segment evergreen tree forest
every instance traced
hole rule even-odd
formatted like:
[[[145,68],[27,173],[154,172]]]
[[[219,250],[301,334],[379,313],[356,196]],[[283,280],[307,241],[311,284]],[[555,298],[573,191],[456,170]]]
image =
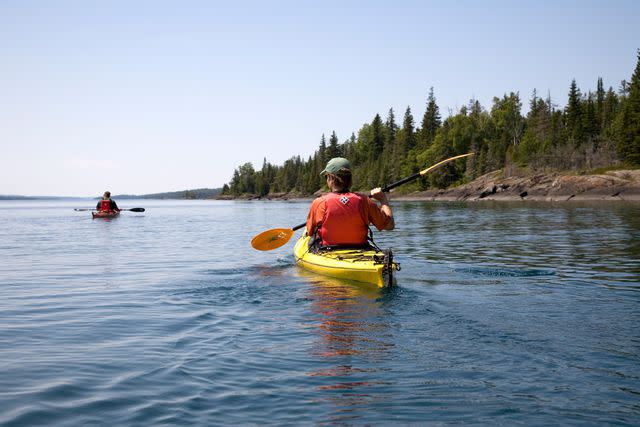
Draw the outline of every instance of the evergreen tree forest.
[[[424,178],[402,187],[402,191],[413,191],[457,185],[493,171],[502,170],[505,175],[541,173],[555,171],[586,172],[599,168],[640,167],[640,48],[637,53],[637,63],[630,81],[622,81],[618,89],[605,88],[601,78],[597,79],[595,92],[581,92],[574,79],[569,85],[566,106],[562,109],[552,102],[550,95],[544,96],[534,90],[529,100],[529,111],[523,116],[521,94],[512,92],[494,98],[489,110],[475,100],[443,120],[432,87],[428,93],[425,112],[418,121],[408,106],[400,118],[392,108],[383,116],[378,114],[340,143],[335,131],[327,138],[322,134],[317,151],[307,158],[293,156],[281,165],[270,164],[265,158],[259,170],[248,162],[236,168],[229,183],[224,185],[223,194],[234,196],[248,195],[263,196],[275,193],[292,193],[310,195],[324,187],[325,179],[319,174],[331,157],[347,157],[353,165],[354,190],[364,191],[396,181],[449,157],[475,151],[475,156],[449,164]]]

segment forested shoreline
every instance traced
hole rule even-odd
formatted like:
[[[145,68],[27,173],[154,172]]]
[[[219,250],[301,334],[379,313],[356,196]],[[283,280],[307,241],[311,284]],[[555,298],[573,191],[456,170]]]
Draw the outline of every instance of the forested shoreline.
[[[560,108],[551,101],[550,95],[543,97],[534,90],[529,102],[529,112],[522,116],[522,102],[519,93],[511,92],[495,98],[489,111],[473,99],[456,113],[443,120],[432,87],[427,98],[425,111],[418,126],[411,110],[408,106],[399,124],[394,109],[389,110],[384,121],[379,113],[341,144],[334,130],[327,140],[323,134],[317,151],[305,160],[298,155],[285,161],[283,165],[273,165],[265,159],[259,171],[249,162],[236,168],[230,182],[222,187],[222,195],[238,197],[244,195],[265,196],[275,193],[292,193],[303,196],[310,195],[323,188],[324,180],[319,174],[328,159],[339,156],[348,158],[353,164],[354,190],[366,190],[392,182],[446,158],[468,152],[476,152],[475,156],[447,165],[435,173],[402,188],[403,192],[421,191],[433,188],[445,188],[464,183],[490,172],[502,170],[504,176],[562,171],[584,173],[598,169],[621,167],[640,168],[640,48],[637,52],[637,62],[630,81],[623,80],[617,91],[610,86],[606,90],[601,77],[597,79],[595,92],[582,93],[574,80],[570,83],[566,107]]]

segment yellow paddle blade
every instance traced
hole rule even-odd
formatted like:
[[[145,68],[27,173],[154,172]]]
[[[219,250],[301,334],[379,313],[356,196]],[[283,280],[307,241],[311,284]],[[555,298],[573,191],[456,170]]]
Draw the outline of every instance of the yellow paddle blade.
[[[430,172],[447,163],[454,160],[470,156],[476,154],[472,152],[470,153],[464,154],[452,157],[444,160],[431,166],[430,167],[419,172],[419,174],[423,176]]]
[[[282,246],[288,242],[294,233],[294,230],[290,228],[277,228],[262,232],[254,237],[251,242],[252,247],[258,250],[267,251],[275,249]]]

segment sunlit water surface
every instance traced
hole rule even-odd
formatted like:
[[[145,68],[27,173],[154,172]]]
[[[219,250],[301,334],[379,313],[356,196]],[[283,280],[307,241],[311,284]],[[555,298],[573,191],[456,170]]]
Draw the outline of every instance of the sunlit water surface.
[[[396,287],[388,291],[311,275],[294,266],[292,243],[272,252],[257,252],[248,245],[252,236],[268,228],[293,226],[305,220],[308,202],[118,201],[122,207],[145,206],[145,214],[125,212],[115,220],[92,220],[88,212],[73,212],[73,207],[90,207],[94,201],[0,201],[0,425],[364,425],[415,424],[638,425],[640,418],[640,204],[608,204],[437,203],[421,202],[394,203],[397,230],[376,235],[379,246],[392,247],[401,266]]]

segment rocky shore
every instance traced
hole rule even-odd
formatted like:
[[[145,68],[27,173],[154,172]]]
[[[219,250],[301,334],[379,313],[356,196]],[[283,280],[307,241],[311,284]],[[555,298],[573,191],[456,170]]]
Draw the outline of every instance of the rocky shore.
[[[563,201],[576,200],[619,200],[640,201],[640,170],[619,170],[593,175],[575,175],[555,173],[547,174],[540,174],[524,177],[502,177],[502,173],[498,171],[484,175],[469,183],[449,189],[430,190],[393,197],[397,200],[431,200],[454,201],[505,200]]]
[[[640,201],[640,170],[619,170],[591,175],[578,175],[555,173],[544,174],[522,177],[503,177],[501,171],[497,171],[484,175],[469,183],[460,186],[447,189],[435,189],[405,194],[391,193],[391,199],[396,200],[470,201],[495,200],[510,201],[530,200],[537,201],[569,201],[588,200],[613,201],[617,200]],[[228,200],[236,199],[245,200],[275,200],[308,199],[318,196],[323,193],[319,192],[313,196],[304,195],[297,193],[276,193],[261,197],[253,195],[245,195],[240,197],[228,196],[218,196],[217,199]]]

